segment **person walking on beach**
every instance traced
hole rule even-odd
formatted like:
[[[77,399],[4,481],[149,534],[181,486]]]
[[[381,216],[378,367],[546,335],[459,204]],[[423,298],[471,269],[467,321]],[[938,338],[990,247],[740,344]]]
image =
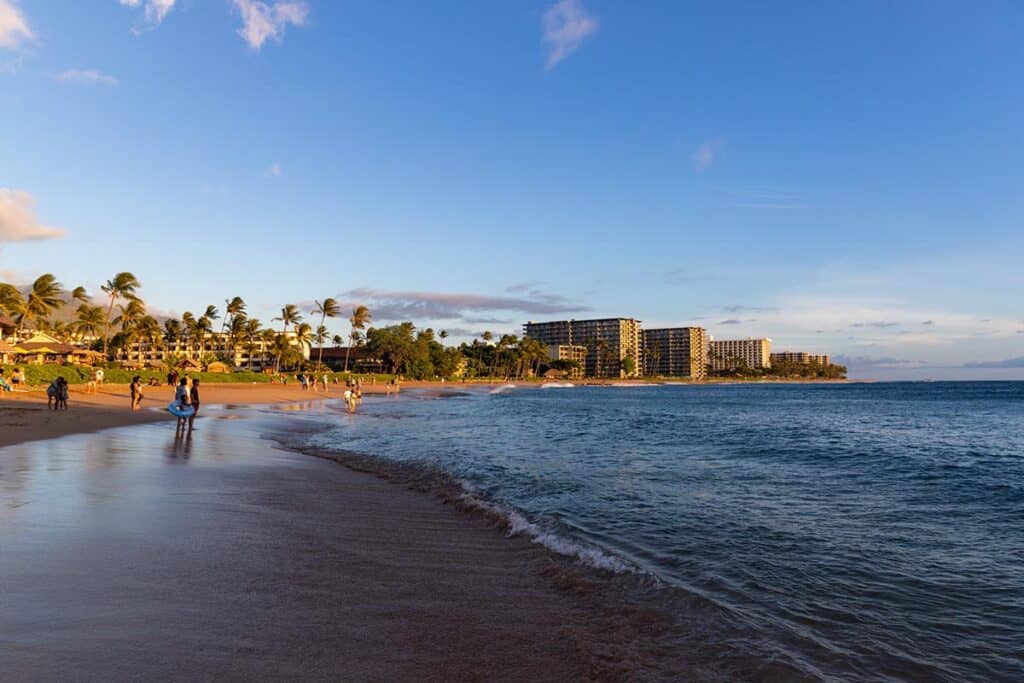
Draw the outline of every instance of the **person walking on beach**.
[[[179,409],[183,409],[189,405],[190,399],[189,392],[187,384],[188,382],[187,378],[182,377],[175,391],[175,401]],[[184,431],[188,418],[179,416],[177,420],[177,431]]]
[[[143,397],[141,377],[139,376],[134,376],[130,385],[131,405],[131,411],[138,411]]]
[[[55,409],[67,410],[68,406],[69,391],[69,387],[68,383],[64,377],[58,377],[57,405]]]
[[[47,388],[46,392],[48,400],[48,409],[56,410],[58,406],[59,386],[59,378],[54,378]]]
[[[193,411],[191,416],[188,419],[188,430],[190,434],[193,430],[193,424],[197,415],[200,405],[200,398],[199,389],[200,379],[193,379],[192,386],[190,393],[190,400]]]

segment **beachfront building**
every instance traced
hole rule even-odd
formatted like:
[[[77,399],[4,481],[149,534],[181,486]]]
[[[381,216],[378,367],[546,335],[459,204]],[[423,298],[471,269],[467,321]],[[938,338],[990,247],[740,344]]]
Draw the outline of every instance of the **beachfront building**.
[[[763,338],[753,338],[736,340],[711,340],[709,346],[709,368],[711,372],[726,372],[745,369],[762,369],[771,367],[771,339]]]
[[[144,339],[134,340],[126,351],[126,359],[129,363],[140,366],[161,367],[171,358],[201,359],[211,355],[225,359],[234,367],[260,369],[274,365],[276,358],[273,341],[259,337],[249,339],[233,339],[228,334],[213,332],[204,335],[202,340],[180,337],[173,339],[162,338],[156,341]],[[297,347],[305,360],[309,360],[311,345],[307,342],[299,342],[292,330],[285,334],[291,346]]]
[[[380,373],[384,371],[384,363],[380,358],[369,352],[366,347],[355,346],[350,348],[342,346],[343,347],[322,347],[322,364],[334,371],[343,371],[347,363],[348,370],[357,373]],[[310,360],[317,361],[321,359],[321,347],[311,347],[309,356]]]
[[[788,351],[784,352],[772,352],[770,355],[772,365],[791,364],[826,366],[830,365],[830,356],[822,354],[812,354],[804,352],[795,352]]]
[[[548,346],[584,347],[586,351],[584,362],[584,372],[587,376],[603,378],[637,377],[642,366],[642,339],[640,321],[632,318],[608,318],[604,319],[539,322],[530,321],[524,327],[524,336],[538,341]],[[570,356],[578,351],[566,350]]]
[[[576,367],[570,369],[565,375],[571,378],[578,378],[583,376],[588,350],[586,346],[581,345],[559,344],[549,344],[547,347],[547,357],[549,361],[568,361],[576,363]]]
[[[62,364],[72,362],[72,355],[74,347],[42,332],[37,332],[27,339],[23,340],[12,339],[11,350],[19,363],[36,364],[53,363]]]
[[[700,327],[650,328],[643,331],[645,374],[649,376],[684,377],[702,381],[706,376],[709,357],[709,337],[706,330]]]

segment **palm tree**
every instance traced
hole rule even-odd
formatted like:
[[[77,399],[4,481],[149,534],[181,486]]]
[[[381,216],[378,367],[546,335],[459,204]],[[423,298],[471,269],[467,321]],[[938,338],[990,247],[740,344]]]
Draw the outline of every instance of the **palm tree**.
[[[283,326],[282,334],[287,335],[288,325],[293,324],[298,325],[302,320],[302,316],[299,311],[297,306],[293,304],[287,304],[281,310],[281,315],[272,319],[282,322]],[[277,370],[280,370],[281,353],[277,353]]]
[[[88,304],[90,299],[85,287],[81,286],[76,286],[71,292],[71,298],[69,302],[70,303],[77,301],[81,304]]]
[[[217,315],[216,309],[212,306],[209,306],[206,313],[195,321],[195,329],[198,337],[199,357],[202,358],[205,354],[206,347],[205,347],[207,335],[212,333],[213,328],[212,321]],[[207,315],[212,311],[214,316]]]
[[[315,301],[315,308],[311,313],[312,315],[321,314],[321,320],[318,329],[324,327],[324,323],[327,317],[337,317],[341,311],[340,306],[334,298],[326,298],[323,302]],[[323,342],[321,339],[319,349],[318,366],[322,365]]]
[[[134,297],[136,289],[142,286],[137,279],[131,272],[122,272],[115,275],[113,279],[109,280],[101,288],[104,293],[108,295],[110,300],[105,317],[103,353],[106,357],[108,348],[110,320],[116,301],[121,298]]]
[[[0,283],[0,310],[13,317],[24,307],[25,303],[24,298],[19,290],[14,286],[8,283]]]
[[[284,337],[280,333],[270,328],[265,328],[260,333],[262,344],[261,367],[266,358],[268,350],[273,355],[279,337]]]
[[[336,334],[331,337],[332,344],[334,348],[340,348],[344,343],[344,338],[340,334]]]
[[[103,329],[105,320],[103,311],[100,306],[92,306],[86,303],[81,303],[76,311],[76,318],[74,322],[74,329],[76,334],[80,336],[97,336]]]
[[[183,330],[181,321],[173,318],[168,318],[164,324],[163,340],[169,345],[174,344],[183,336]]]
[[[187,311],[182,314],[182,327],[186,344],[186,357],[191,359],[193,349],[198,332],[197,325],[197,320],[191,312]]]
[[[22,329],[33,320],[44,320],[52,310],[64,304],[62,297],[62,286],[56,279],[54,275],[48,273],[40,276],[33,282],[16,319]]]
[[[140,364],[148,346],[158,345],[162,337],[160,324],[152,315],[144,315],[136,324],[136,332],[140,342],[139,355]]]
[[[138,335],[137,323],[145,316],[146,312],[144,303],[138,298],[133,296],[127,299],[127,303],[121,306],[121,313],[112,321],[114,325],[119,325],[123,334],[124,340],[125,359],[129,359],[129,354],[131,343]]]
[[[489,343],[493,338],[493,333],[490,331],[483,331],[480,336],[482,341],[480,350],[478,355],[477,362],[478,366],[482,364],[483,358],[484,349]]]
[[[259,336],[261,332],[261,324],[259,320],[254,318],[246,318],[244,328],[244,334],[247,345],[248,359],[248,368],[251,372],[252,368],[253,354],[256,340]]]
[[[230,300],[225,300],[226,307],[225,312],[226,314],[222,323],[222,333],[226,330],[235,317],[246,314],[246,305],[243,299],[239,296],[235,296]]]
[[[306,323],[300,323],[295,327],[294,338],[300,353],[305,346],[311,345],[314,336],[314,332],[311,326]]]
[[[329,334],[327,327],[324,325],[319,325],[315,331],[314,337],[320,349],[320,357],[318,360],[318,369],[322,368],[321,361],[323,348],[328,338]]]
[[[235,313],[231,318],[228,327],[227,338],[232,365],[235,365],[236,353],[239,341],[245,337],[247,319],[244,313]]]
[[[348,365],[351,348],[355,343],[357,333],[365,328],[372,320],[372,315],[368,308],[364,305],[359,305],[353,308],[351,317],[349,318],[350,326],[350,342],[346,352],[346,357],[344,367],[344,372],[348,372]]]

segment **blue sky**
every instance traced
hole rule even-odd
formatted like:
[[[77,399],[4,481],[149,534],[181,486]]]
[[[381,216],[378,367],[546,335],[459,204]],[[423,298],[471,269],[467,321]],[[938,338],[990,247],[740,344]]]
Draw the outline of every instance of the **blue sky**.
[[[282,304],[332,296],[370,305],[381,323],[402,317],[460,334],[516,330],[526,320],[630,314],[650,325],[701,324],[717,337],[771,336],[777,349],[807,349],[855,359],[858,374],[880,376],[1024,356],[1024,230],[1024,90],[1024,10],[1011,3],[747,3],[611,2],[600,0],[378,3],[317,0],[0,0],[0,279],[22,282],[50,270],[66,284],[96,287],[119,269],[135,271],[153,310],[179,314],[241,294],[266,322]]]

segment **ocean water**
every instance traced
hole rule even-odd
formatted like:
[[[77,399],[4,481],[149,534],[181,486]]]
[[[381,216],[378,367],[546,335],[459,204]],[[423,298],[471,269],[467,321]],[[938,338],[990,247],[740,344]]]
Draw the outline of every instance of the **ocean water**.
[[[512,533],[525,533],[627,590],[632,602],[668,614],[664,646],[709,678],[876,680],[1024,680],[1024,383],[888,383],[884,384],[502,388],[493,391],[409,392],[396,399],[367,400],[358,416],[338,415],[329,430],[310,436],[306,444],[323,450],[351,452],[447,473],[464,484],[468,494],[509,516]]]

